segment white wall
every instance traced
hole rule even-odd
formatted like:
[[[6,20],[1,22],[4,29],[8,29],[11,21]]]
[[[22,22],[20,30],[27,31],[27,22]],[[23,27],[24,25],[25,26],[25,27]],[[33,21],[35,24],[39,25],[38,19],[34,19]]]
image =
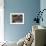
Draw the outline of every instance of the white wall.
[[[41,10],[46,9],[46,0],[40,0],[40,10],[43,11]],[[43,16],[42,16],[44,20],[43,23],[41,20],[40,23],[41,25],[46,26],[46,11],[44,11],[43,14]]]
[[[4,40],[4,7],[3,9],[4,5],[4,0],[0,0],[0,42],[3,42]]]

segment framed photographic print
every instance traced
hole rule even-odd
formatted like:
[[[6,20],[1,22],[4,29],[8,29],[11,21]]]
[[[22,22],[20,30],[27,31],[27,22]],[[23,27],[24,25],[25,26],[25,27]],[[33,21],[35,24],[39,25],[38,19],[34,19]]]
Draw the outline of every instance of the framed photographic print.
[[[10,13],[10,24],[24,24],[24,13]]]

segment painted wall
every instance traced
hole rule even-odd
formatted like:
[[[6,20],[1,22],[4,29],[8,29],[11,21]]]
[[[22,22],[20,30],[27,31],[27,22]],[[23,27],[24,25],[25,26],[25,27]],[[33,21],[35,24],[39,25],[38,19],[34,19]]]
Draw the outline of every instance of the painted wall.
[[[0,42],[4,41],[4,7],[3,9],[4,5],[4,0],[0,0]]]
[[[46,11],[44,11],[42,16],[43,18],[43,23],[41,20],[40,25],[45,26],[46,26]],[[40,7],[41,11],[44,9],[46,9],[46,0],[41,0],[40,3]]]
[[[42,16],[43,17],[43,22],[42,21],[40,21],[40,25],[45,26],[46,27],[46,11],[45,10]],[[40,10],[46,9],[46,0],[40,0]],[[45,40],[45,44],[46,44],[46,40]],[[46,35],[45,35],[46,36]],[[46,37],[45,37],[46,38]]]
[[[5,34],[4,32],[5,36],[5,40],[10,41],[17,41],[21,38],[25,36],[30,30],[31,32],[32,25],[32,21],[35,16],[36,18],[36,16],[35,12],[39,11],[40,7],[40,0],[4,0],[4,28]],[[12,13],[19,13],[17,12],[22,13],[24,13],[24,24],[23,24],[18,25],[20,24],[16,25],[17,24],[14,25],[10,24],[10,13],[14,12]]]

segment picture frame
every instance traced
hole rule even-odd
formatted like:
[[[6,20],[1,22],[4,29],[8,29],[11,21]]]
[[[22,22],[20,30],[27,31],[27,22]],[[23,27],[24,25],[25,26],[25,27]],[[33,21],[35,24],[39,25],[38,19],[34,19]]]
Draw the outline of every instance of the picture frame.
[[[24,24],[24,13],[10,13],[10,24]]]

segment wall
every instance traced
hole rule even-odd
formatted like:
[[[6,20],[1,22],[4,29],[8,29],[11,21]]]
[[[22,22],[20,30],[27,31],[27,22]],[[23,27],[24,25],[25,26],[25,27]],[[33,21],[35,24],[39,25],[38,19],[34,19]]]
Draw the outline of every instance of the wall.
[[[4,7],[3,9],[4,5],[4,0],[0,0],[0,42],[3,42],[4,40]]]
[[[40,25],[44,26],[45,28],[46,26],[46,12],[45,10],[42,16],[44,20],[42,21],[44,22],[40,21]],[[46,0],[40,0],[40,10],[46,9]],[[46,45],[46,41],[45,39],[45,43]],[[46,34],[44,35],[46,36]],[[46,39],[46,37],[44,38]]]
[[[40,0],[4,0],[4,30],[5,40],[10,41],[17,41],[21,38],[25,36],[30,30],[31,32],[32,25],[32,21],[34,17],[36,17],[35,11],[36,12],[38,12],[40,9]],[[20,13],[24,13],[24,24],[19,24],[21,25],[17,24],[19,25],[14,24],[16,25],[10,24],[10,13],[13,13],[11,12],[15,13],[19,12]]]
[[[40,7],[41,11],[44,9],[46,9],[46,0],[40,0]],[[41,20],[40,25],[41,25],[46,27],[46,19],[45,21],[46,17],[46,11],[44,11],[42,16],[43,18],[43,23]]]

